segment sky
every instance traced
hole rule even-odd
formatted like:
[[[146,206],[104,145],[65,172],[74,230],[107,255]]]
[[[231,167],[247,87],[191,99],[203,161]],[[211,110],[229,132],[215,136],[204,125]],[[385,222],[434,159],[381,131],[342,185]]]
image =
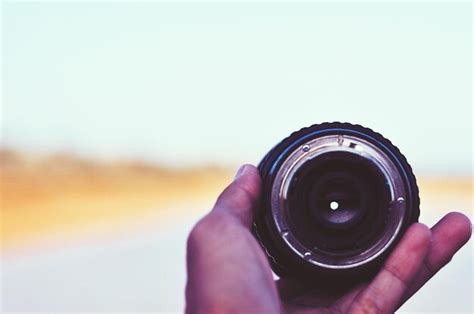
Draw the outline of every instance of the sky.
[[[292,132],[305,126],[326,121],[346,121],[370,127],[392,140],[406,156],[417,173],[472,175],[472,4],[468,3],[312,3],[195,3],[107,3],[103,2],[41,3],[4,2],[2,10],[2,146],[33,152],[46,153],[64,151],[95,158],[116,159],[128,158],[141,159],[176,166],[215,164],[257,163],[272,146]]]

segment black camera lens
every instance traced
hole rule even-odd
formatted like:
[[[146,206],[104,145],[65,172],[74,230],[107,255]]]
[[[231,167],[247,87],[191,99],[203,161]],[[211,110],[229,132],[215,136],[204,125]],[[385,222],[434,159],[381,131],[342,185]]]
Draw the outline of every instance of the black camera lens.
[[[254,219],[253,231],[267,254],[273,269],[280,277],[290,276],[307,279],[314,277],[343,277],[348,283],[360,280],[373,274],[398,242],[409,225],[418,220],[419,212],[419,197],[415,178],[406,159],[392,143],[376,132],[358,125],[336,122],[314,125],[296,132],[275,146],[264,158],[259,166],[263,182],[262,201]]]

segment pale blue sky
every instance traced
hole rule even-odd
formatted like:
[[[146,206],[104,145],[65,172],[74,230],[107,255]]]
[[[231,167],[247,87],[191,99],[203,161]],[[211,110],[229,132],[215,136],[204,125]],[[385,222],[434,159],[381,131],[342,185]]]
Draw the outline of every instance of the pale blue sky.
[[[4,3],[2,20],[3,66],[2,143],[25,150],[44,152],[64,150],[101,158],[139,158],[176,165],[184,164],[257,162],[274,144],[294,130],[317,122],[339,120],[359,123],[373,128],[390,138],[405,154],[419,173],[469,173],[472,160],[472,8],[470,3],[412,4],[327,4],[323,3],[249,4],[83,3],[70,4],[50,3]]]

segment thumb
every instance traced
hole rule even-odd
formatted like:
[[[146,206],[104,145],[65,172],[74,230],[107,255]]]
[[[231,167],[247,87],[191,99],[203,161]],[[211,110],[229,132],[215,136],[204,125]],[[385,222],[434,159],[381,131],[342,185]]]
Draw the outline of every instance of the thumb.
[[[212,212],[218,212],[228,214],[233,216],[239,220],[239,222],[247,227],[251,226],[253,209],[257,206],[260,197],[261,181],[259,171],[254,166],[246,164],[240,167],[233,181],[221,194],[218,198]]]

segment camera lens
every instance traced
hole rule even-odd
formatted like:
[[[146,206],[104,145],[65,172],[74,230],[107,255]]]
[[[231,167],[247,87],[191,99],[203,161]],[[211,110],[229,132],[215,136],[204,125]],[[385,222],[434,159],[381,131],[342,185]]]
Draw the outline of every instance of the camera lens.
[[[253,230],[268,256],[273,269],[280,277],[289,276],[305,278],[314,277],[344,277],[350,282],[359,280],[375,272],[410,224],[417,221],[419,214],[419,197],[415,178],[405,158],[393,144],[378,133],[358,125],[337,122],[314,125],[294,133],[275,146],[264,158],[259,166],[263,182],[262,203],[255,216]]]

